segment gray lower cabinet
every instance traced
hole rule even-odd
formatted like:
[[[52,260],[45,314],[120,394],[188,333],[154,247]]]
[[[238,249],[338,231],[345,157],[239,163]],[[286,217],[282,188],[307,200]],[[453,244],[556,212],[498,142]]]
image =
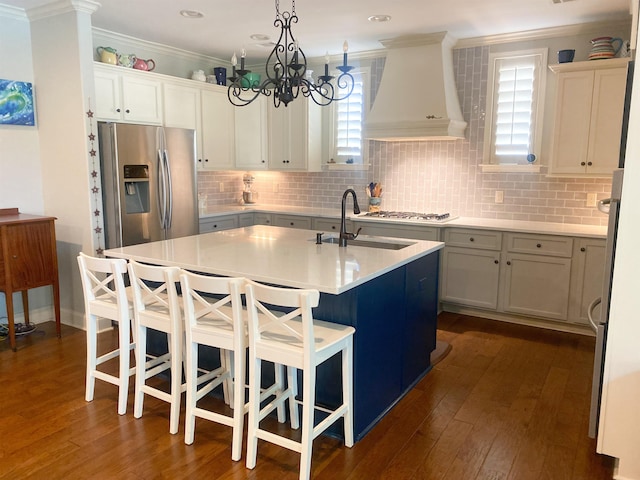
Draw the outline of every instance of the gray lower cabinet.
[[[587,309],[592,300],[598,296],[602,285],[602,273],[604,262],[604,240],[548,235],[455,228],[446,228],[443,237],[445,244],[441,264],[440,296],[442,303],[482,309],[507,314],[582,324],[586,323]]]
[[[442,254],[440,289],[441,301],[474,307],[496,310],[498,306],[502,237],[501,232],[466,229],[460,229],[446,228],[444,234],[445,247]]]
[[[422,226],[402,225],[392,225],[373,222],[359,221],[355,220],[353,228],[354,232],[361,228],[361,234],[365,235],[393,237],[398,238],[405,238],[432,241],[439,241],[440,235],[439,236],[440,229],[437,227]]]
[[[309,217],[294,215],[273,214],[273,225],[276,226],[291,228],[308,229],[312,229],[312,219]]]
[[[602,295],[602,288],[604,277],[605,249],[606,241],[602,239],[581,238],[576,240],[574,248],[571,283],[571,289],[569,311],[569,321],[581,324],[588,324],[588,310],[591,303]],[[600,307],[597,305],[593,313],[595,321],[600,318]]]
[[[238,215],[224,215],[226,216],[209,217],[200,219],[199,226],[199,233],[205,233],[236,228],[238,227]]]
[[[498,305],[498,292],[500,264],[500,251],[453,247],[445,247],[442,256],[442,264],[443,272],[440,285],[441,301],[495,310]]]
[[[313,218],[312,222],[313,230],[320,232],[333,232],[340,233],[340,228],[341,220],[336,218]],[[353,232],[353,223],[349,220],[345,220],[345,227],[348,232]]]
[[[238,226],[241,227],[246,227],[254,225],[255,222],[254,217],[254,213],[241,213],[239,214],[238,215]]]

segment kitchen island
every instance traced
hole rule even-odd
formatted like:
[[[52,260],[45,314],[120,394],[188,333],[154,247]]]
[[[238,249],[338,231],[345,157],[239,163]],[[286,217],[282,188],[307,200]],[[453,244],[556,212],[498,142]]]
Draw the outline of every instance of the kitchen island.
[[[445,244],[436,242],[391,238],[361,237],[346,247],[340,247],[325,235],[321,244],[317,244],[316,231],[264,226],[255,226],[106,250],[104,255],[160,265],[177,266],[193,271],[224,276],[239,276],[274,285],[299,288],[315,288],[321,292],[319,305],[314,311],[314,317],[355,327],[354,348],[354,433],[357,440],[363,437],[388,410],[430,370],[430,353],[435,347],[437,308],[439,251]],[[333,407],[341,403],[340,358],[332,358],[317,369],[317,403]],[[357,245],[368,240],[368,246]]]

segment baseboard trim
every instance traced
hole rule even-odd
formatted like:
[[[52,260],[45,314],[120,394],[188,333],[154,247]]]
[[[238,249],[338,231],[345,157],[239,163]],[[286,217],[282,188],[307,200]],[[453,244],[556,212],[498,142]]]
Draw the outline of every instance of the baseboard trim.
[[[583,325],[568,323],[562,323],[538,318],[521,316],[486,310],[446,303],[441,303],[440,307],[441,311],[479,317],[511,323],[552,330],[589,336],[595,336],[594,332],[587,325]]]

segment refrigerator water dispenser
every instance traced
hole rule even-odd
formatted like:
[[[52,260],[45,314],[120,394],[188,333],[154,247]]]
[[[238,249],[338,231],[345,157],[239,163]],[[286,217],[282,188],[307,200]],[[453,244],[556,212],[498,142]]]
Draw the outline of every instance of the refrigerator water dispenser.
[[[124,165],[125,209],[126,214],[146,213],[150,211],[149,204],[149,174],[147,165]]]

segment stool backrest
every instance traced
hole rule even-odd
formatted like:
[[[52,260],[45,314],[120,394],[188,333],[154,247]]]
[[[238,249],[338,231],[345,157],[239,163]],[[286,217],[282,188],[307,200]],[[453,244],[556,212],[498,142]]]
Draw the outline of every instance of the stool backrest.
[[[129,274],[133,297],[134,311],[137,319],[145,319],[153,321],[171,320],[177,323],[181,332],[182,320],[176,285],[179,281],[180,267],[166,267],[146,265],[132,260],[129,264]]]
[[[246,338],[246,327],[242,307],[241,292],[244,282],[244,278],[217,277],[201,275],[183,271],[180,276],[181,287],[184,305],[185,329],[196,327],[200,322],[236,333],[241,342]]]
[[[114,259],[91,257],[81,252],[77,258],[79,266],[84,295],[85,311],[90,314],[115,320],[128,318],[128,303],[124,281],[124,275],[127,271],[127,262],[123,259]]]
[[[249,338],[251,346],[260,344],[262,340],[281,343],[303,347],[308,351],[313,351],[313,341],[314,343],[312,309],[318,305],[319,299],[319,291],[312,289],[297,289],[266,286],[247,279],[245,286],[249,324]],[[302,329],[296,325],[301,318]]]

